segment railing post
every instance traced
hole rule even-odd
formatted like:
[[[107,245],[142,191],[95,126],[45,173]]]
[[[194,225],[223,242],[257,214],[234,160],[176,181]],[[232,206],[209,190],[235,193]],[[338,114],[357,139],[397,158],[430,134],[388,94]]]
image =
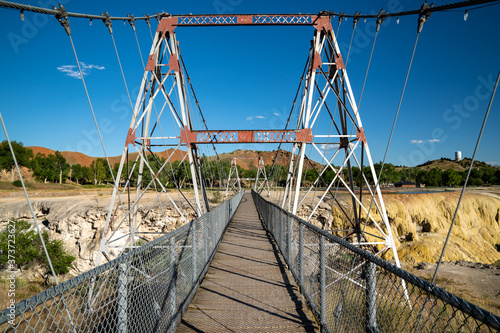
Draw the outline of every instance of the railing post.
[[[291,266],[291,254],[292,236],[292,217],[287,214],[283,214],[283,212],[281,212],[285,217],[287,220],[287,258],[288,262]]]
[[[171,278],[169,300],[170,314],[170,318],[171,322],[174,319],[176,311],[176,256],[175,241],[175,237],[170,238],[170,272]]]
[[[267,226],[271,232],[274,238],[275,237],[277,236],[275,230],[276,232],[276,225],[272,219],[270,208],[270,207],[271,206],[267,205],[263,207],[266,213],[266,222]]]
[[[208,230],[209,220],[211,219],[205,219],[203,225],[203,236],[204,254],[204,265],[206,265],[208,261],[209,250],[208,235]]]
[[[197,278],[197,245],[196,226],[196,221],[193,221],[191,226],[192,240],[192,257],[193,277],[193,286],[196,282]]]
[[[280,215],[278,221],[279,219],[279,231],[280,235],[279,236],[280,246],[280,250],[283,254],[284,250],[284,236],[283,238],[284,233],[284,229],[283,216]],[[273,210],[276,211],[276,209]]]
[[[368,260],[365,265],[366,287],[366,331],[370,333],[378,333],[379,331],[377,327],[376,316],[376,265]]]
[[[325,242],[324,237],[320,234],[320,245],[319,249],[320,255],[320,322],[322,331],[326,331],[326,326],[327,328],[326,321],[326,290],[325,261]]]
[[[265,207],[267,220],[267,224],[270,229],[272,233],[273,237],[277,237],[276,232],[276,224],[274,220],[272,219],[272,215],[271,206],[267,205]]]
[[[118,309],[118,328],[117,332],[122,333],[127,333],[127,303],[128,305],[127,296],[128,292],[127,285],[128,281],[127,274],[127,265],[124,263],[120,263],[118,266],[118,280],[117,287],[118,293],[117,297]]]
[[[299,259],[299,282],[302,286],[304,282],[304,249],[303,251],[304,243],[304,239],[303,241],[304,235],[304,226],[300,221],[299,223],[299,250],[298,248],[299,254],[298,253]]]

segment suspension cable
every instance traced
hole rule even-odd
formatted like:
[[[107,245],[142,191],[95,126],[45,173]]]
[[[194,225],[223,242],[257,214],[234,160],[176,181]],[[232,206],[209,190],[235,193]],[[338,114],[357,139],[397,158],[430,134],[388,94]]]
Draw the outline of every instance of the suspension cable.
[[[0,111],[0,121],[2,125],[4,133],[10,149],[17,172],[32,216],[36,227],[37,231],[43,250],[48,262],[51,273],[57,286],[59,283],[54,269],[43,237],[41,231],[38,221],[34,212],[33,207],[24,182],[11,142],[1,113]],[[68,309],[66,302],[63,297],[63,304],[66,312],[69,318],[70,323],[73,332],[76,332],[72,317]]]
[[[207,131],[209,130],[204,116],[202,111],[191,81],[188,71],[183,59],[182,54],[180,54],[180,59],[183,67],[186,73],[187,79],[188,82],[191,89],[191,91],[195,100],[195,102],[205,128]],[[215,145],[212,141],[212,146],[217,158],[218,162],[221,163],[220,157],[219,156]],[[227,178],[227,176],[224,171],[225,170],[222,170],[225,177]]]
[[[77,54],[76,49],[73,42],[68,18],[64,9],[57,12],[56,18],[64,28],[69,38],[75,58],[79,71],[82,82],[92,115],[94,122],[99,138],[111,176],[113,183],[116,184],[116,180],[113,171],[103,140],[100,130],[90,98],[88,90],[85,81],[84,76]],[[121,195],[119,195],[119,201],[121,206],[124,207],[123,201]],[[117,175],[118,179],[120,179],[121,175]]]
[[[472,158],[469,168],[457,205],[446,239],[439,259],[432,279],[432,284],[434,284],[443,256],[451,234],[452,229],[454,225],[459,209],[462,198],[468,183],[469,178],[472,170],[475,159],[476,153],[478,149],[486,123],[495,95],[500,78],[500,71],[499,71],[495,85],[490,100],[483,122],[477,141]]]
[[[131,19],[129,21],[130,24],[134,33],[135,38],[138,49],[140,56],[143,69],[145,69],[145,65],[142,53],[136,31],[135,23],[135,19],[133,15],[129,15],[131,16]]]
[[[287,130],[297,101],[297,99],[300,93],[305,74],[307,70],[309,62],[310,62],[311,55],[309,55],[304,66],[304,67],[296,93],[286,122],[284,130]],[[273,175],[275,163],[279,152],[281,148],[282,142],[280,142],[276,151],[276,154],[274,160],[273,158],[273,163],[270,169],[270,177]]]
[[[39,235],[42,246],[49,265],[50,269],[55,281],[56,285],[59,284],[49,255],[43,238],[39,224],[33,209],[30,198],[27,192],[21,172],[9,137],[7,131],[3,118],[0,111],[0,120],[12,155],[13,159],[19,178],[21,182],[24,193],[37,230],[38,235]]]
[[[82,70],[72,38],[67,12],[63,8],[55,12],[57,14],[55,16],[65,30],[69,38],[75,58],[79,71],[81,80],[84,87],[85,92],[90,108],[96,128],[105,157],[110,171],[113,182],[115,183],[115,178],[113,172],[104,144],[100,130],[98,125],[93,107],[84,78],[84,74]]]
[[[434,284],[437,276],[438,271],[444,255],[451,233],[453,227],[460,207],[460,204],[467,186],[468,182],[474,163],[477,150],[481,140],[482,136],[491,107],[492,103],[494,99],[500,78],[500,73],[499,71],[496,81],[490,100],[475,147],[471,161],[465,181],[461,191],[461,193],[450,225],[445,242],[443,246],[441,254],[436,266],[431,283]],[[418,332],[423,315],[424,310],[426,305],[429,300],[430,296],[428,294],[427,296],[419,316],[416,327],[415,332]]]
[[[411,69],[420,33],[420,28],[417,34],[414,45],[407,72],[399,102],[392,127],[389,138],[386,148],[384,156],[379,173],[378,178],[375,184],[375,190],[379,186],[386,159],[392,139],[398,117],[400,110],[406,87]],[[368,214],[366,220],[368,221],[372,205],[375,199],[375,196],[372,196],[368,210]],[[363,236],[365,232],[366,226],[365,222],[361,235]]]
[[[487,4],[491,4],[493,5],[500,4],[500,0],[468,0],[437,6],[430,6],[422,10],[421,8],[413,10],[389,13],[385,11],[382,15],[376,14],[369,14],[365,15],[357,12],[354,14],[336,13],[333,11],[321,11],[317,16],[326,16],[335,17],[336,15],[343,18],[355,18],[359,19],[374,18],[402,17],[404,16],[428,14],[435,12],[446,11],[468,7],[477,6],[469,10],[479,9],[483,7],[478,5]],[[0,7],[51,15],[57,15],[60,11],[54,7],[50,9],[28,5],[0,0]],[[147,14],[143,16],[135,17],[135,20],[144,20],[149,26],[150,18],[155,18],[158,20],[164,17],[170,16],[171,14],[163,12],[152,15]],[[93,15],[89,14],[68,12],[68,16],[71,17],[89,19],[105,19],[106,15]],[[121,17],[117,16],[109,16],[110,20],[128,21],[132,20],[130,16]],[[211,14],[194,15],[191,14],[187,15],[171,15],[178,17],[203,16]],[[261,14],[242,14],[245,15],[263,15]],[[234,16],[238,16],[240,14],[231,14]],[[59,9],[64,7],[60,5]]]
[[[132,109],[132,111],[134,107],[133,105],[128,87],[122,66],[117,48],[115,41],[113,32],[112,27],[112,23],[110,19],[109,15],[106,11],[105,16],[106,14],[106,19],[103,19],[104,24],[106,25],[110,33],[115,52],[119,66],[123,80],[127,94]],[[141,56],[141,62],[142,60],[142,54]]]
[[[359,112],[359,109],[363,95],[364,90],[367,79],[368,73],[370,68],[372,57],[374,52],[374,48],[376,43],[377,38],[379,29],[378,30],[378,25],[377,27],[373,42],[369,59],[362,87],[357,107]]]

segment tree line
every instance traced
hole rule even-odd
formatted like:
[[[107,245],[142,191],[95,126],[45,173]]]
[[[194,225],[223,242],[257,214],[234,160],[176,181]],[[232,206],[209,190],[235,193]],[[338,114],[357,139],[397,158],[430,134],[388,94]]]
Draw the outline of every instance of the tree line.
[[[39,153],[35,155],[32,150],[26,147],[20,142],[12,141],[11,144],[17,159],[18,164],[28,168],[33,172],[33,176],[40,181],[46,183],[65,183],[68,179],[79,184],[100,184],[105,180],[111,178],[104,159],[97,159],[92,162],[90,167],[82,166],[79,164],[70,165],[58,150],[53,154],[46,155]],[[11,181],[14,181],[15,169],[15,164],[7,141],[3,141],[0,145],[0,169],[4,169],[11,172]]]
[[[390,163],[386,163],[379,183],[382,186],[388,186],[403,181],[413,182],[417,184],[425,184],[426,187],[450,187],[461,186],[464,184],[468,171],[458,171],[451,169],[444,170],[437,168],[433,168],[429,170],[425,170],[418,167],[409,167],[401,166],[397,167]],[[477,186],[500,185],[500,168],[495,168],[491,166],[484,166],[480,168],[473,168],[467,185]],[[365,184],[367,180],[370,184],[374,184],[373,177],[370,168],[367,166],[363,168],[366,179],[361,179],[361,170],[357,167],[352,167],[352,176],[355,186],[359,187],[361,183]],[[311,183],[317,178],[317,171],[308,168],[305,172],[305,180],[306,184]],[[329,184],[335,178],[335,172],[329,167],[322,176],[324,182]],[[380,173],[381,163],[375,163],[374,167],[377,178]],[[348,171],[344,169],[342,175],[344,179],[348,179]],[[324,186],[321,182],[318,186]]]
[[[47,156],[39,153],[34,155],[32,150],[26,147],[21,142],[11,141],[19,165],[31,169],[34,177],[43,182],[62,183],[70,180],[78,184],[90,184],[99,185],[112,183],[118,173],[119,164],[117,163],[110,169],[106,160],[102,158],[94,159],[89,167],[78,164],[70,165],[59,151]],[[187,161],[177,161],[165,163],[165,158],[148,153],[149,167],[145,165],[139,178],[139,163],[132,161],[122,169],[121,179],[122,183],[128,180],[135,187],[141,177],[141,187],[148,186],[155,174],[163,185],[169,188],[177,187],[184,188],[192,185],[190,166]],[[429,164],[429,162],[423,165],[415,167],[398,166],[388,163],[384,164],[384,171],[380,180],[380,185],[385,186],[402,181],[407,181],[423,184],[429,187],[461,186],[464,182],[468,171],[456,171],[452,169],[443,170],[438,168],[427,170],[420,168]],[[230,174],[230,161],[216,161],[203,156],[198,167],[202,169],[206,186],[211,187],[218,186]],[[473,168],[468,184],[472,186],[500,185],[500,168],[495,168],[479,161],[477,167]],[[3,141],[0,145],[0,169],[11,171],[11,181],[14,181],[15,165],[7,141]],[[273,179],[278,186],[285,186],[289,167],[275,163],[274,168],[267,164],[265,167],[268,178]],[[371,169],[366,165],[363,169],[366,180],[361,178],[361,171],[357,166],[351,169],[354,186],[358,187],[367,180],[370,184],[374,184]],[[311,163],[306,163],[303,174],[303,181],[305,186],[311,185],[317,178],[319,170],[313,168]],[[334,179],[335,173],[331,168],[327,168],[323,173],[318,186],[324,186]],[[244,169],[238,165],[238,173],[240,178],[256,178],[257,169]],[[381,162],[374,165],[376,176],[380,174]],[[348,169],[343,169],[342,174],[343,179],[349,179]],[[460,165],[465,166],[466,160]]]

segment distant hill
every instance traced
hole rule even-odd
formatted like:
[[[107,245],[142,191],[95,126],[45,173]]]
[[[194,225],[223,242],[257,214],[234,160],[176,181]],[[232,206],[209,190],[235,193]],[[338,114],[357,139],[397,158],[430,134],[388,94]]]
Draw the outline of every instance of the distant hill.
[[[233,157],[236,157],[236,161],[237,165],[246,170],[256,170],[258,167],[258,159],[262,156],[265,165],[272,165],[274,160],[276,156],[276,151],[267,151],[245,150],[236,150],[231,153],[227,153],[219,154],[220,161],[230,162]],[[291,155],[291,152],[286,151],[282,151],[278,158],[276,162],[278,164],[288,166]],[[321,164],[311,160],[311,162],[317,170],[320,170]],[[310,166],[305,160],[304,165],[305,169],[309,168],[310,170]],[[214,159],[217,157],[212,157],[210,158]]]
[[[430,161],[417,166],[419,168],[423,170],[428,171],[434,168],[440,169],[442,171],[450,169],[460,172],[468,170],[471,160],[470,158],[465,158],[459,162],[450,159],[444,158]],[[484,162],[478,161],[474,161],[474,168],[480,168],[489,167],[500,168],[500,167],[490,165]]]
[[[237,157],[237,165],[246,170],[256,170],[258,167],[258,158],[262,155],[265,165],[272,165],[274,159],[277,151],[236,150],[231,153],[225,153],[219,154],[219,158],[223,161],[230,162],[233,157]],[[436,168],[442,171],[450,169],[460,172],[467,171],[471,161],[470,157],[458,162],[447,158],[438,159],[426,162],[417,166],[417,168],[427,171]],[[83,166],[89,167],[93,160],[103,157],[91,157],[79,152],[63,151],[61,153],[69,164],[79,164]],[[34,155],[40,153],[46,155],[55,154],[54,150],[47,148],[35,146],[29,146],[33,151]],[[291,152],[283,151],[277,163],[283,165],[288,165],[290,158]],[[177,150],[171,158],[171,162],[177,161],[181,161],[187,153],[181,150]],[[474,168],[492,167],[500,169],[500,166],[492,166],[484,162],[478,161],[474,161]],[[173,150],[173,148],[162,152],[156,153],[159,156],[167,159]],[[111,156],[109,159],[112,166],[120,162],[121,156]],[[133,161],[137,158],[137,151],[129,154],[129,159]],[[321,164],[314,161],[311,162],[317,170],[322,168]],[[303,168],[311,168],[306,161]],[[216,156],[210,156],[209,159],[216,159]],[[395,168],[399,171],[400,167]]]
[[[91,157],[79,152],[63,151],[61,153],[62,155],[70,165],[79,164],[83,166],[90,167],[92,161],[103,157]],[[49,155],[56,154],[54,150],[47,148],[35,146],[30,146],[26,148],[32,149],[35,156],[39,153],[45,155]],[[172,162],[182,160],[186,152],[177,150],[174,154],[171,159]],[[109,156],[110,164],[113,166],[121,161],[121,156]],[[157,153],[156,155],[167,159],[173,149],[169,149],[169,150]],[[135,160],[138,154],[137,152],[129,153],[129,159],[133,161]]]
[[[80,165],[89,167],[94,159],[98,158],[88,156],[82,153],[77,152],[65,151],[60,152],[62,155],[70,165],[76,164],[80,164]],[[35,146],[30,146],[26,148],[32,149],[35,156],[39,153],[47,156],[55,154],[54,150],[47,148]]]
[[[276,151],[237,150],[231,153],[227,153],[219,154],[219,158],[223,161],[230,162],[234,155],[237,159],[237,164],[242,168],[246,170],[253,170],[258,168],[258,160],[261,155],[263,157],[265,165],[271,165],[276,155]],[[69,164],[79,164],[83,166],[90,167],[92,161],[101,157],[91,157],[79,152],[63,151],[61,153]],[[54,150],[47,148],[35,146],[26,147],[32,149],[34,154],[35,155],[39,153],[46,155],[56,154]],[[187,152],[178,149],[171,158],[171,162],[177,161],[181,161],[187,153]],[[288,165],[291,153],[283,150],[282,157],[276,162],[282,165]],[[170,149],[165,151],[156,153],[157,156],[162,157],[166,159],[170,156],[173,149]],[[112,166],[120,162],[121,156],[110,156],[109,159]],[[129,160],[134,161],[137,157],[137,152],[129,153]],[[322,165],[313,161],[313,163],[317,169]],[[210,156],[209,159],[216,159],[216,156]]]

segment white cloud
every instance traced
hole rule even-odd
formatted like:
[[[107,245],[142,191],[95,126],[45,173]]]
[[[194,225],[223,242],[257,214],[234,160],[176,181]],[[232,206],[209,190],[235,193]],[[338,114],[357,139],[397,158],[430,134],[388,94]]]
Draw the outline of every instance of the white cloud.
[[[78,79],[81,79],[80,70],[79,72],[78,66],[74,65],[63,65],[56,68],[60,71],[71,77]],[[95,65],[91,64],[87,64],[82,62],[80,62],[80,66],[83,74],[85,76],[89,75],[91,70],[95,69],[98,70],[103,70],[106,68],[103,66]]]
[[[417,140],[410,140],[410,143],[413,144],[421,144],[425,141],[420,139],[419,139]],[[438,139],[430,139],[428,140],[424,140],[427,142],[432,143],[436,143],[441,141]]]
[[[484,162],[490,165],[496,166],[500,166],[500,161],[495,161],[491,162]]]
[[[248,121],[252,121],[252,117],[246,117],[247,122]]]
[[[255,118],[260,119],[265,119],[265,117],[263,116],[255,116]]]
[[[281,115],[279,113],[275,112],[274,111],[273,115],[277,116]]]
[[[327,150],[325,151],[337,150],[339,148],[339,144],[321,144],[320,149],[323,151]]]

